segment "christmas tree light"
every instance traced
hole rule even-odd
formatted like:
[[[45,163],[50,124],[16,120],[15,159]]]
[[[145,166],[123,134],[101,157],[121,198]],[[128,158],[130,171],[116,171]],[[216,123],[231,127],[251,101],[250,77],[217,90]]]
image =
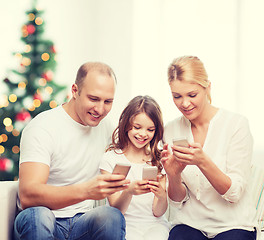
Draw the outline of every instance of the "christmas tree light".
[[[22,51],[14,53],[15,60],[19,63],[17,69],[11,71],[11,75],[3,80],[8,88],[8,92],[0,96],[0,180],[12,180],[18,178],[18,168],[20,147],[19,149],[21,133],[24,128],[31,119],[41,112],[55,107],[60,103],[66,100],[66,87],[58,85],[54,81],[54,74],[56,66],[56,51],[53,42],[42,37],[44,30],[45,22],[42,16],[43,11],[36,9],[36,1],[34,1],[32,9],[26,12],[27,18],[27,22],[21,26],[21,39],[25,44]]]

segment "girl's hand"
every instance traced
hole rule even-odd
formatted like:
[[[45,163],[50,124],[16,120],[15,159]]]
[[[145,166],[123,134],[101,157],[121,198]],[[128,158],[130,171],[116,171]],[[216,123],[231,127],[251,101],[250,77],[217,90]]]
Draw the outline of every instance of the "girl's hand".
[[[182,163],[179,160],[178,162],[174,153],[172,154],[170,150],[168,148],[168,144],[165,144],[163,148],[163,150],[161,154],[161,161],[166,172],[168,176],[172,176],[176,175],[181,174],[181,173],[184,169],[186,166],[186,164]],[[174,150],[173,148],[172,150]]]
[[[159,217],[163,215],[166,211],[168,206],[166,188],[166,176],[163,176],[159,175],[157,181],[149,181],[149,187],[152,193],[154,193],[155,196],[154,197],[152,208],[153,214],[154,216]]]
[[[131,183],[126,191],[127,191],[133,195],[139,195],[147,193],[151,192],[150,191],[150,190],[148,186],[148,180],[137,180]]]
[[[200,143],[191,143],[189,148],[177,146],[172,146],[173,156],[174,156],[176,161],[180,164],[187,165],[195,165],[199,167],[200,166],[210,159],[208,157],[203,150],[203,149]]]
[[[148,186],[151,192],[155,194],[154,195],[159,199],[162,199],[167,197],[167,195],[165,189],[162,185],[161,182],[164,177],[159,175],[157,179],[157,181],[149,181],[149,182]]]

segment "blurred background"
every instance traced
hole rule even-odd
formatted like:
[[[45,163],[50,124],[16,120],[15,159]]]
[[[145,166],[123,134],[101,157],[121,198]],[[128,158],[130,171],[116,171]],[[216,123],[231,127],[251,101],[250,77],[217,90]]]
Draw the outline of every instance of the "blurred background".
[[[51,50],[49,57],[43,60],[41,79],[47,81],[54,92],[62,92],[65,96],[70,93],[70,88],[75,79],[76,73],[80,65],[87,61],[101,61],[110,65],[116,73],[118,84],[114,105],[110,116],[116,121],[129,100],[137,95],[150,95],[156,99],[162,109],[165,123],[170,120],[180,115],[173,103],[167,81],[167,68],[173,59],[182,55],[196,55],[202,60],[207,70],[212,86],[212,104],[216,106],[243,114],[248,118],[254,139],[254,158],[264,158],[264,143],[263,139],[264,129],[263,99],[264,79],[263,71],[264,67],[264,26],[264,2],[260,0],[110,0],[67,0],[61,1],[45,0],[0,0],[0,29],[1,33],[0,48],[0,105],[3,113],[8,107],[4,105],[13,93],[13,86],[17,87],[21,79],[25,79],[25,69],[30,67],[27,61],[21,64],[21,58],[27,56],[29,44],[23,34],[35,35],[37,29],[31,28],[29,10],[36,9],[41,12],[41,23],[37,27],[44,26],[41,38],[45,40]],[[6,157],[6,148],[2,147],[7,140],[2,137],[0,132],[0,160],[6,159],[0,165],[0,171],[10,172],[10,175],[2,179],[12,178],[16,175],[14,167],[17,163],[12,161],[12,157]],[[29,96],[23,96],[22,103],[16,108],[12,128],[18,128],[14,122],[20,120],[20,131],[27,122],[27,116],[18,114],[27,112],[33,117],[33,110],[29,109]],[[40,99],[41,92],[30,96],[33,100],[39,99],[42,104],[45,99]],[[0,123],[1,133],[10,125],[6,120],[6,124]],[[51,60],[56,63],[56,69],[51,68],[55,65],[45,66]],[[52,74],[52,79],[46,74],[50,67]],[[11,154],[19,156],[19,148]],[[65,100],[60,96],[59,104]]]

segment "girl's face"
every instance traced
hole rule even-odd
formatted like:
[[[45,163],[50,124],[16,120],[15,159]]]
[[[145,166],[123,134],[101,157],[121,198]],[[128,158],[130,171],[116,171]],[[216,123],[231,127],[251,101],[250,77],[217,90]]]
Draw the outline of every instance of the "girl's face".
[[[153,122],[146,114],[142,112],[135,116],[135,117],[132,123],[132,127],[131,130],[128,131],[128,137],[130,141],[131,144],[140,149],[144,147],[153,139],[155,132],[155,126]]]
[[[209,88],[206,89],[199,85],[200,84],[192,83],[185,82],[183,81],[175,80],[170,83],[170,86],[173,98],[174,103],[184,116],[191,121],[192,121],[199,118],[209,104],[207,97],[208,89]]]

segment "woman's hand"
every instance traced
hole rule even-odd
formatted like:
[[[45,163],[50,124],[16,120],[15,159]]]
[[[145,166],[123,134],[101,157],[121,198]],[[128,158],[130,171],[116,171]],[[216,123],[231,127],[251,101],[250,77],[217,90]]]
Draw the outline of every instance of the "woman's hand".
[[[166,172],[168,176],[172,176],[180,174],[184,169],[187,166],[183,162],[177,161],[176,154],[174,154],[175,151],[172,147],[173,153],[168,149],[168,144],[165,144],[162,151],[161,156],[162,156],[161,161]]]
[[[206,163],[206,162],[210,161],[209,157],[206,155],[200,143],[190,143],[190,148],[178,146],[175,145],[171,147],[172,149],[173,155],[175,158],[175,162],[176,160],[179,164],[188,165],[195,165],[199,167]]]

